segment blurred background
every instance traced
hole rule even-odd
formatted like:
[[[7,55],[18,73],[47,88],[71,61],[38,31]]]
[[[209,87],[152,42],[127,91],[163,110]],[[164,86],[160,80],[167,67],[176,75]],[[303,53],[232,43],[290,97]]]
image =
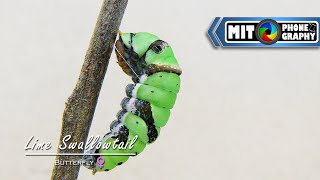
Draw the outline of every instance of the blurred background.
[[[267,9],[265,5],[253,0],[233,1],[212,1],[198,0],[178,1],[166,0],[158,1],[136,0],[129,2],[121,26],[122,32],[135,32],[144,31],[154,33],[171,44],[183,70],[181,90],[169,121],[156,142],[146,148],[140,156],[132,158],[124,164],[107,173],[98,173],[94,176],[86,169],[82,167],[78,179],[119,179],[123,180],[162,179],[175,179],[260,180],[320,180],[320,110],[320,72],[319,49],[215,49],[205,34],[215,16],[318,16],[319,1],[315,0],[304,1],[292,0],[278,1]],[[54,157],[24,157],[24,146],[31,136],[39,137],[42,142],[50,141],[53,145],[52,152],[56,152],[64,104],[75,86],[102,2],[89,0],[0,0],[0,76],[2,81],[0,91],[0,134],[2,138],[0,179],[26,179],[39,180],[50,178]],[[90,135],[103,135],[109,130],[109,126],[120,108],[120,102],[125,95],[125,87],[132,81],[120,70],[113,53],[101,92],[91,129]]]

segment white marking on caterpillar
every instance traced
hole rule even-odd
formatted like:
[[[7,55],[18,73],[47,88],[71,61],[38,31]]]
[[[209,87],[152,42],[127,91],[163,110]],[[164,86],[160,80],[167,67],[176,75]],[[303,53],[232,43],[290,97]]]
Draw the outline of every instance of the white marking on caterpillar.
[[[134,88],[131,95],[134,97],[137,97],[137,93],[139,88],[141,85],[142,84],[137,83]]]
[[[148,75],[146,74],[142,74],[144,75],[140,76],[140,81],[138,82],[143,83],[148,77]]]
[[[120,127],[124,125],[121,123],[120,122],[117,126],[113,127],[111,131],[112,135],[117,136],[119,131]],[[122,122],[122,121],[121,120],[121,122]]]
[[[134,98],[130,98],[130,99],[126,106],[127,111],[134,113],[135,113],[137,109],[136,108],[135,103],[136,99]]]

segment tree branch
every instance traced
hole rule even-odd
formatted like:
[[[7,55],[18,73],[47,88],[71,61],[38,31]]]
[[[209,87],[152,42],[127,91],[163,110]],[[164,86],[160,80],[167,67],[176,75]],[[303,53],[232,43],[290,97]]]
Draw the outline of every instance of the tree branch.
[[[62,120],[62,126],[59,144],[61,144],[63,138],[67,135],[71,135],[70,142],[85,142],[87,139],[95,109],[102,84],[107,68],[117,34],[128,0],[104,0],[90,44],[86,54],[77,84],[71,95],[67,101]],[[63,166],[57,165],[53,169],[51,179],[54,180],[58,179],[61,180],[73,180],[77,179],[80,167],[80,166],[67,165]],[[81,156],[57,156],[55,160],[64,161],[78,161]],[[58,153],[83,153],[83,151],[76,148],[73,150],[60,150],[58,147]]]

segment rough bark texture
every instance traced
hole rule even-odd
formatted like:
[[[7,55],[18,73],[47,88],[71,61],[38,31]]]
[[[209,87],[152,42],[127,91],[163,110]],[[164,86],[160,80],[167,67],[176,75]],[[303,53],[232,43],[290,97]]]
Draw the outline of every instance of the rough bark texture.
[[[67,135],[72,135],[70,142],[85,142],[87,139],[101,87],[107,68],[109,60],[117,34],[128,0],[104,0],[92,38],[88,49],[85,58],[76,87],[67,101],[62,120],[62,126],[59,144],[61,144],[63,138]],[[80,166],[66,165],[68,166],[54,166],[51,178],[53,180],[75,180],[77,179]],[[57,156],[55,160],[66,161],[76,161],[82,156]],[[79,150],[76,148],[73,150],[62,150],[58,149],[58,153],[83,153],[83,150]]]

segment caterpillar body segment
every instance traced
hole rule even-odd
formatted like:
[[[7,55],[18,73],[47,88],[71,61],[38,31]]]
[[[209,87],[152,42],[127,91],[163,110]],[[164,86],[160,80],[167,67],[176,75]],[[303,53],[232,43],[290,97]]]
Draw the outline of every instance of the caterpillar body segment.
[[[148,85],[141,84],[137,83],[138,84],[129,84],[126,89],[126,93],[128,97],[132,97],[147,101],[156,106],[163,107],[163,108],[172,109],[174,105],[176,98],[177,94],[171,91],[168,91],[158,88]]]
[[[121,104],[122,108],[127,111],[131,112],[140,117],[146,121],[148,121],[153,124],[157,127],[161,127],[165,126],[169,118],[170,114],[170,109],[162,108],[159,107],[151,104],[149,102],[145,101],[139,99],[126,97],[127,98],[124,98]]]
[[[177,95],[180,89],[180,78],[181,70],[169,44],[152,34],[144,32],[138,33],[123,33],[119,34],[119,38],[116,43],[116,53],[119,65],[125,73],[131,77],[134,83],[127,86],[126,91],[127,96],[121,102],[121,109],[117,115],[117,120],[113,121],[110,126],[111,132],[105,135],[102,144],[107,143],[114,143],[119,145],[119,147],[129,143],[130,140],[134,140],[133,148],[117,149],[110,148],[106,149],[101,148],[96,150],[96,153],[106,154],[119,153],[131,153],[138,154],[142,152],[147,144],[154,142],[159,136],[161,128],[167,124],[170,114],[170,109],[172,109],[175,103]],[[115,156],[109,155],[100,155],[106,160],[102,167],[95,161],[101,156],[94,156],[90,157],[96,162],[91,168],[95,171],[108,171],[124,163],[129,159],[128,155]]]
[[[174,73],[162,72],[157,72],[159,73],[155,73],[149,76],[145,75],[141,77],[139,83],[146,85],[148,85],[165,90],[175,92],[173,93],[178,93],[178,92],[180,88],[180,76]]]
[[[126,52],[133,54],[137,54],[139,56],[137,57],[142,57],[148,49],[152,43],[160,39],[160,38],[152,34],[148,33],[122,33],[121,35],[121,39],[126,48],[131,49],[132,47],[132,50]]]
[[[108,171],[112,169],[118,165],[120,165],[125,162],[129,159],[129,156],[101,156],[104,158],[104,162],[105,162],[103,167],[101,169],[97,163],[95,168],[99,171]],[[99,153],[122,153],[126,151],[122,150],[121,150],[117,148],[115,149],[111,148],[107,149],[100,148],[102,149],[99,149]],[[110,138],[106,140],[105,143],[107,143],[115,141],[115,138]]]

